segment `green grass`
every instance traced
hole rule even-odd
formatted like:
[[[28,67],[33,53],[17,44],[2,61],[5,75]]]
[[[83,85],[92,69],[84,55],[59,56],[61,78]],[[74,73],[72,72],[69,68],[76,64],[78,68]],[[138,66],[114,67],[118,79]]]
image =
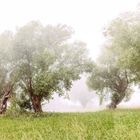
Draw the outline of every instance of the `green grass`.
[[[119,110],[115,111],[105,111],[89,113],[51,113],[40,115],[34,115],[30,114],[26,115],[21,115],[17,117],[11,116],[4,116],[0,117],[0,140],[140,140],[140,110]]]

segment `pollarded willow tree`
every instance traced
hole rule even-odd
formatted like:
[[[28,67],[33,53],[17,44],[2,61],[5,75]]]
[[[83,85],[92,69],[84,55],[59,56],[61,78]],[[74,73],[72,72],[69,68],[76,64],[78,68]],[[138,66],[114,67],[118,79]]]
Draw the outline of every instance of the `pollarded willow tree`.
[[[139,7],[134,11],[126,12],[122,14],[112,21],[106,29],[106,30],[104,34],[107,40],[108,47],[112,50],[113,50],[113,55],[114,59],[116,56],[116,60],[112,59],[113,61],[111,65],[109,63],[105,66],[105,70],[103,66],[97,66],[98,70],[98,73],[97,71],[92,74],[96,76],[91,76],[89,79],[89,84],[91,88],[96,89],[101,91],[105,91],[102,89],[106,89],[110,84],[114,86],[118,89],[118,85],[120,85],[120,86],[119,87],[124,87],[123,89],[129,89],[129,84],[130,86],[132,82],[139,85],[140,81],[140,38],[140,11]],[[113,90],[109,87],[111,90],[110,92],[114,94],[112,94],[113,99],[112,100],[118,96],[119,94],[115,97],[114,90]],[[118,103],[117,104],[122,100],[120,97],[120,101],[114,101]],[[126,94],[121,94],[123,99],[123,96]],[[116,71],[115,76],[114,74],[114,70]],[[114,81],[112,78],[113,76],[115,79]],[[123,85],[128,85],[128,87],[124,86]],[[113,70],[113,74],[111,74],[112,72]],[[109,75],[109,79],[108,77],[107,75]],[[110,105],[112,106],[112,102]],[[94,81],[98,80],[97,81],[97,82]],[[121,83],[123,83],[122,86]],[[115,68],[114,66],[115,63]],[[115,86],[114,84],[115,81]],[[120,84],[119,83],[120,80]]]
[[[119,103],[123,100],[127,101],[129,99],[132,92],[131,85],[132,82],[131,75],[130,71],[119,66],[118,63],[118,59],[120,54],[120,50],[115,51],[109,43],[102,51],[95,68],[93,70],[88,78],[87,83],[90,89],[95,90],[97,94],[100,98],[100,104],[102,103],[104,99],[108,99],[108,97],[111,101],[111,103],[107,106],[111,109],[115,109]]]
[[[74,80],[80,79],[80,75],[85,72],[89,72],[92,66],[92,62],[88,55],[85,45],[85,43],[77,41],[78,42],[74,42],[70,41],[73,31],[71,28],[65,25],[61,25],[53,26],[49,25],[45,27],[38,22],[33,21],[22,27],[18,29],[14,37],[13,50],[14,61],[16,66],[16,70],[15,71],[19,73],[17,80],[16,87],[15,91],[19,100],[21,97],[24,101],[20,105],[23,107],[31,107],[36,112],[41,112],[42,110],[41,102],[45,99],[48,100],[51,98],[54,93],[58,93],[60,95],[65,95],[66,91],[70,89]],[[25,101],[27,99],[28,103]]]

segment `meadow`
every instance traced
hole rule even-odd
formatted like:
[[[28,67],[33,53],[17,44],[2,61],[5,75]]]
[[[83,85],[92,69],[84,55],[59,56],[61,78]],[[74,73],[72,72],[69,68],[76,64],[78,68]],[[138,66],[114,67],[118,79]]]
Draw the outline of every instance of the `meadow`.
[[[36,114],[31,114],[9,115],[5,115],[0,117],[0,140],[140,140],[140,110],[136,109],[138,110],[127,110],[105,111],[96,112],[76,113],[52,113]]]

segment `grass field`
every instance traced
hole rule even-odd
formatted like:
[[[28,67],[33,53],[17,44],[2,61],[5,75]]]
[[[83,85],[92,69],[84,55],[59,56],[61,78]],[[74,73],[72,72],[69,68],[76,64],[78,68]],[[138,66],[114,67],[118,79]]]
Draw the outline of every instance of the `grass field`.
[[[12,115],[11,117],[9,116],[1,116],[0,119],[0,140],[140,140],[140,110],[119,110],[115,111],[105,111],[89,113],[49,113],[41,115],[30,115],[32,114],[25,115],[21,115],[17,117]]]

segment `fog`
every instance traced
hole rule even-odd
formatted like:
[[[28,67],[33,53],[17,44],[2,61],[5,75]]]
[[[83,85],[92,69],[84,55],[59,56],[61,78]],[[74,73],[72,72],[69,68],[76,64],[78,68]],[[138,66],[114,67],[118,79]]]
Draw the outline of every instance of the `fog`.
[[[96,96],[95,91],[90,91],[86,85],[85,82],[86,82],[86,78],[84,76],[81,80],[74,82],[74,84],[70,92],[69,99],[67,98],[61,97],[57,97],[59,96],[55,94],[53,100],[50,100],[50,102],[43,105],[43,109],[44,111],[59,112],[83,112],[88,111],[86,112],[95,111],[99,111],[105,109],[107,104],[111,101],[105,101],[101,104],[103,105],[99,105],[99,99],[97,95]],[[137,88],[135,88],[130,100],[126,102],[124,101],[118,105],[118,108],[139,108],[140,106],[140,101],[139,103],[140,95],[140,90]]]
[[[54,99],[52,100],[50,100],[50,102],[45,104],[43,107],[44,111],[48,111],[65,112],[77,112],[92,111],[96,111],[101,110],[105,108],[105,104],[99,106],[99,100],[97,95],[93,91],[89,91],[88,87],[86,85],[86,78],[84,77],[82,77],[82,79],[75,82],[74,83],[72,88],[69,94],[69,98],[60,97],[59,98],[57,94],[54,95]]]
[[[81,40],[87,43],[87,48],[89,49],[89,53],[93,59],[97,58],[100,52],[101,46],[104,41],[102,34],[103,29],[105,25],[106,25],[114,18],[120,13],[129,10],[133,10],[140,1],[138,0],[105,0],[107,1],[99,0],[57,0],[14,0],[10,1],[6,0],[4,1],[0,0],[0,15],[1,19],[0,28],[0,32],[7,30],[14,30],[32,20],[38,20],[44,24],[52,24],[54,25],[60,23],[69,25],[73,27],[75,31],[74,38],[75,39]],[[54,99],[44,105],[43,108],[46,111],[51,111],[66,112],[73,111],[71,112],[78,111],[95,111],[104,109],[107,103],[103,103],[103,105],[99,106],[99,102],[98,97],[95,92],[88,89],[86,85],[86,79],[84,76],[81,80],[75,81],[69,95],[69,98],[59,97],[55,93]],[[140,96],[137,88],[130,101],[126,103],[122,102],[118,107],[136,107],[140,106],[139,101]]]

